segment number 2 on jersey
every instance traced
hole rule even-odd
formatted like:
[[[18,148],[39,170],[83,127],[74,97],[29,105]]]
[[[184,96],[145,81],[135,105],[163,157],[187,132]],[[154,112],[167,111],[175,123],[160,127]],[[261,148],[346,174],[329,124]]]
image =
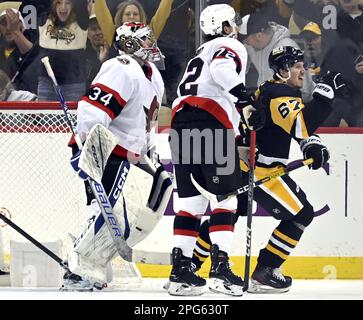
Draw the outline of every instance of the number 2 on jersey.
[[[197,95],[198,85],[199,84],[193,84],[199,77],[201,74],[204,63],[202,59],[198,57],[192,60],[191,60],[189,64],[187,69],[187,73],[189,73],[188,77],[185,80],[179,87],[180,93],[182,96],[193,95]]]

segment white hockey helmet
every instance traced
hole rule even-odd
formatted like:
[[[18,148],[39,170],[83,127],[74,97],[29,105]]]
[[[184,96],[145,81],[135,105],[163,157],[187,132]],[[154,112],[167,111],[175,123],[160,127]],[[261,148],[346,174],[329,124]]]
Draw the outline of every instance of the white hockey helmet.
[[[237,27],[235,19],[236,19],[236,14],[234,9],[230,6],[226,4],[217,4],[211,5],[206,7],[201,13],[200,18],[200,26],[204,34],[213,36],[218,35],[229,36],[229,37],[237,35],[236,27]],[[227,21],[229,25],[234,28],[234,32],[230,35],[225,35],[223,32],[223,23]]]
[[[116,29],[115,45],[118,50],[120,54],[127,54],[135,57],[143,61],[149,61],[153,62],[160,61],[162,56],[160,51],[157,45],[156,40],[154,36],[150,27],[142,23],[134,23],[128,22]]]

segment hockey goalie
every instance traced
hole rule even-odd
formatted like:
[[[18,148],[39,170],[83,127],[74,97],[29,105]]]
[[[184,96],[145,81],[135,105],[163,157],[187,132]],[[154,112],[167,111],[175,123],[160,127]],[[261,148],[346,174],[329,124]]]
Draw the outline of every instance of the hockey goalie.
[[[128,246],[132,247],[147,237],[164,214],[172,191],[172,183],[168,174],[159,162],[151,161],[146,155],[153,144],[152,128],[164,93],[164,85],[160,74],[153,62],[160,60],[161,54],[152,35],[151,29],[143,24],[135,23],[126,23],[116,30],[115,45],[119,52],[118,56],[104,63],[85,96],[79,101],[77,115],[77,131],[83,145],[82,151],[78,148],[74,138],[70,143],[72,150],[71,165],[80,177],[85,180],[87,201],[91,214],[88,224],[82,235],[75,239],[72,251],[68,255],[68,264],[70,271],[64,275],[62,290],[87,290],[95,287],[101,289],[107,282],[107,265],[119,252],[99,205],[99,199],[95,198],[92,181],[98,181],[104,188],[117,221],[113,221],[122,232],[122,236]],[[147,194],[146,200],[142,201],[142,194]],[[135,174],[141,167],[143,174]]]

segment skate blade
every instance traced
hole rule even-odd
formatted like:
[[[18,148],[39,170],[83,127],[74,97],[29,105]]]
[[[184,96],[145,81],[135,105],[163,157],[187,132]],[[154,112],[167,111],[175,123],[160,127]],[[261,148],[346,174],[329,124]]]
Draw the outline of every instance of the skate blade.
[[[170,287],[169,285],[168,293],[173,296],[198,296],[203,294],[204,292],[205,286],[195,287],[197,286],[190,286],[186,284],[182,283],[170,282]]]
[[[259,294],[267,294],[271,293],[272,294],[281,293],[285,293],[289,291],[290,289],[290,287],[284,288],[274,288],[270,286],[266,285],[264,285],[255,280],[252,280],[247,290],[248,293]]]
[[[61,292],[93,292],[93,288],[85,288],[70,286],[63,286],[58,290]]]
[[[226,285],[224,281],[220,279],[211,279],[210,281],[209,288],[212,292],[225,294],[233,296],[242,296],[243,294],[243,286],[233,285]]]

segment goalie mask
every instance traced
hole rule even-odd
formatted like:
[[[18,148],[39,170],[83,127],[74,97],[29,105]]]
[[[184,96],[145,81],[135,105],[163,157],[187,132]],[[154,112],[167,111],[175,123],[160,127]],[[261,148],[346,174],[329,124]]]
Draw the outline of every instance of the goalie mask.
[[[207,7],[201,12],[200,19],[200,26],[202,30],[205,35],[218,36],[237,37],[237,25],[239,22],[239,16],[236,14],[234,9],[230,6],[226,4],[215,4]],[[229,26],[233,28],[233,32],[230,34],[225,34],[223,28],[225,26]]]
[[[127,54],[139,59],[143,61],[147,61],[156,62],[161,60],[162,55],[158,47],[157,48],[156,40],[153,35],[152,31],[149,26],[141,23],[125,23],[116,30],[115,45],[118,50],[120,54]]]

